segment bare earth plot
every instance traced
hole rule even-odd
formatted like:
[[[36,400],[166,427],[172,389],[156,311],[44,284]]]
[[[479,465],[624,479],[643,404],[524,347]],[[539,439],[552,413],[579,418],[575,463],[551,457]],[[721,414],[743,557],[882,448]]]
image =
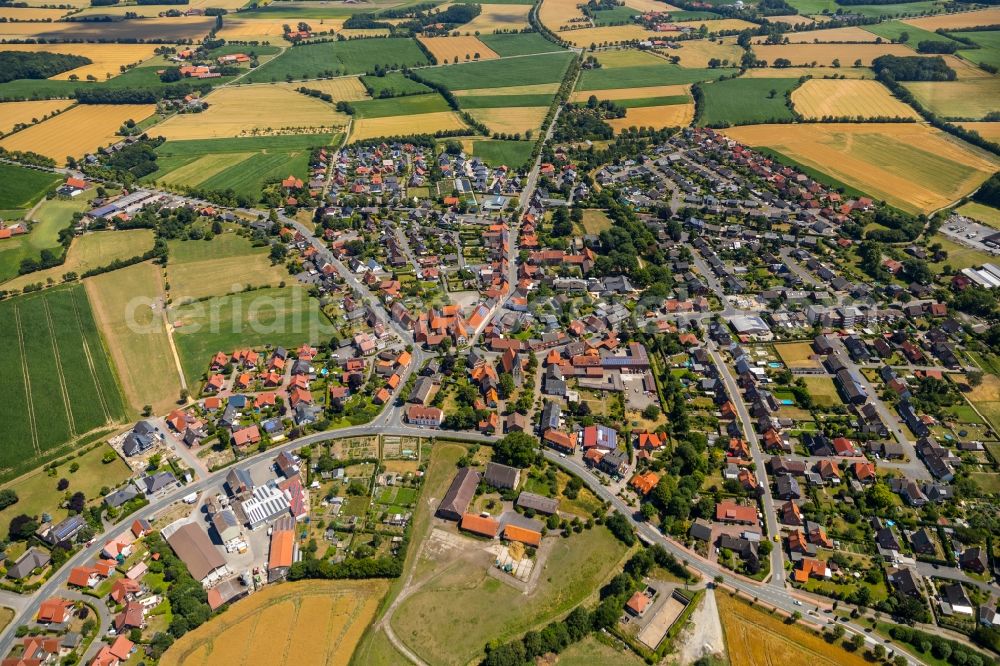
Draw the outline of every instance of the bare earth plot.
[[[681,104],[628,108],[625,117],[606,121],[617,133],[630,127],[652,127],[658,129],[670,127],[686,127],[692,122],[694,115],[694,103],[690,104]]]
[[[256,85],[252,86],[231,86],[219,89],[204,98],[209,105],[206,111],[195,114],[177,114],[154,128],[153,132],[170,140],[221,138],[283,134],[323,134],[347,126],[348,118],[325,102],[279,86]]]
[[[861,80],[811,79],[794,91],[791,98],[796,110],[803,116],[810,119],[818,119],[826,117],[871,119],[872,118],[918,118],[918,114],[913,108],[892,96],[889,90],[878,81],[870,80]]]
[[[85,86],[86,75],[92,75],[100,81],[106,80],[108,73],[113,77],[120,74],[120,67],[137,64],[152,57],[157,46],[150,44],[2,44],[3,51],[46,52],[77,55],[89,58],[93,63],[50,77],[57,80],[68,80],[75,74],[81,81],[81,86]],[[0,34],[9,29],[2,26],[9,25],[0,23]],[[30,25],[53,25],[51,24],[26,24]]]
[[[83,280],[98,323],[120,377],[127,401],[136,413],[145,405],[152,405],[155,412],[164,412],[174,405],[181,387],[178,373],[171,351],[158,300],[161,295],[161,268],[148,262]]]
[[[783,125],[766,125],[748,126],[723,130],[727,135],[750,146],[771,148],[799,163],[826,173],[836,179],[911,213],[928,213],[954,202],[974,190],[998,168],[998,158],[925,125],[913,123],[820,124]]]
[[[447,36],[443,37],[419,37],[418,39],[435,57],[439,63],[453,62],[457,57],[460,63],[467,60],[480,60],[495,59],[499,57],[493,50],[474,36]]]
[[[38,101],[5,102],[0,103],[0,134],[5,134],[11,131],[17,124],[32,124],[36,119],[40,121],[49,114],[64,110],[73,104],[73,100],[42,100]]]
[[[79,157],[119,140],[115,133],[128,118],[138,122],[155,113],[155,105],[122,104],[118,105],[79,105],[46,121],[0,140],[0,147],[10,150],[32,151],[51,157],[59,164],[63,164],[67,156]]]

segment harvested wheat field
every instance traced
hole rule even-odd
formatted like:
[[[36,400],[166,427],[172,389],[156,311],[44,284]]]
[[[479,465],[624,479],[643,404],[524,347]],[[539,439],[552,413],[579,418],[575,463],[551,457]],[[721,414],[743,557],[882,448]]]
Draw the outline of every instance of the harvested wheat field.
[[[82,44],[2,44],[2,50],[9,51],[46,52],[84,56],[90,59],[93,63],[50,77],[53,79],[68,80],[72,74],[83,80],[89,74],[104,82],[109,73],[112,77],[120,75],[120,66],[137,64],[153,56],[156,44],[96,44],[84,43]],[[6,28],[0,27],[0,34]]]
[[[678,11],[677,7],[665,3],[658,0],[625,0],[624,5],[643,13],[650,12]]]
[[[0,22],[0,40],[9,41],[14,41],[31,39],[42,33],[53,33],[70,29],[74,24],[67,22],[60,23],[56,22],[8,22]],[[12,50],[7,47],[12,45],[7,44],[3,44],[4,50]]]
[[[878,36],[859,27],[850,26],[839,28],[799,32],[790,32],[783,35],[792,44],[808,43],[818,43],[857,42],[874,43]],[[756,44],[763,44],[765,37],[759,37],[752,40]]]
[[[466,126],[454,111],[442,111],[409,116],[395,116],[376,118],[364,118],[355,120],[353,124],[350,139],[356,141],[372,138],[408,135],[424,133],[431,134],[438,131],[464,129]]]
[[[505,4],[481,4],[481,13],[468,23],[456,28],[463,33],[470,33],[491,34],[499,30],[520,30],[529,26],[528,17],[531,5]]]
[[[915,213],[930,213],[967,195],[974,190],[1000,166],[1000,159],[926,125],[914,123],[817,124],[794,125],[755,125],[722,130],[725,134],[750,146],[770,148],[798,163],[825,173],[833,178],[908,212]]]
[[[721,31],[734,31],[758,28],[757,24],[740,19],[725,18],[723,19],[715,19],[686,21],[679,24],[687,27],[704,25],[709,32],[713,33]]]
[[[74,18],[98,16],[109,16],[122,17],[127,13],[134,14],[139,17],[146,18],[153,18],[158,17],[162,13],[176,8],[176,6],[150,4],[152,5],[142,5],[131,4],[127,5],[120,5],[94,6],[86,8],[79,12],[74,14]]]
[[[178,140],[278,135],[283,134],[323,134],[345,127],[348,122],[348,115],[338,112],[330,105],[318,99],[295,92],[284,87],[264,85],[223,87],[205,97],[209,109],[199,114],[176,114],[154,128],[153,132],[170,140]]]
[[[155,105],[79,105],[50,119],[0,140],[0,147],[10,150],[33,151],[52,158],[59,164],[64,164],[67,156],[80,157],[121,139],[115,135],[122,123],[129,119],[139,122],[153,114],[156,109]]]
[[[989,140],[995,141],[1000,141],[1000,122],[962,122],[957,124],[965,129],[979,133],[983,137]]]
[[[829,644],[819,636],[801,626],[784,624],[782,618],[752,607],[749,603],[732,598],[728,592],[717,591],[715,595],[727,648],[732,666],[771,666],[779,664],[810,664],[814,666],[864,666],[868,663],[860,652],[852,653]]]
[[[453,91],[456,96],[499,96],[545,94],[554,93],[558,91],[560,84],[559,82],[534,84],[519,86],[511,86],[492,88],[482,88],[458,90]]]
[[[508,133],[523,133],[529,130],[538,130],[549,109],[544,106],[532,106],[528,107],[513,107],[478,109],[472,109],[468,111],[472,116],[487,126],[491,132]]]
[[[690,85],[668,85],[628,88],[611,89],[595,91],[577,91],[572,94],[570,101],[575,102],[586,102],[592,94],[603,100],[621,100],[638,99],[684,95],[690,95]]]
[[[658,34],[635,24],[588,28],[560,32],[558,36],[579,47],[586,48],[593,44],[610,44],[655,38]]]
[[[657,106],[628,108],[624,118],[605,121],[618,133],[625,129],[632,127],[651,127],[657,129],[669,127],[682,127],[690,125],[694,116],[694,103]]]
[[[418,37],[419,41],[431,52],[440,64],[452,62],[457,58],[459,62],[470,60],[480,60],[495,59],[500,56],[475,36],[446,36],[444,37]]]
[[[784,23],[793,26],[802,25],[806,25],[814,23],[814,19],[811,17],[800,15],[783,15],[779,16],[768,16],[767,20],[772,23]]]
[[[227,17],[222,28],[218,33],[218,37],[227,41],[268,42],[276,44],[283,44],[282,37],[284,33],[283,25],[289,24],[289,18],[285,20],[232,18]]]
[[[745,71],[739,78],[799,78],[803,76],[810,76],[815,78],[834,77],[845,77],[849,79],[875,78],[874,72],[868,68],[846,67],[842,68],[822,67],[797,67],[777,68],[769,67],[767,68],[752,68]]]
[[[824,117],[869,119],[874,118],[920,118],[915,110],[908,105],[892,96],[889,90],[878,81],[851,79],[842,80],[828,79],[813,79],[806,82],[792,93],[791,99],[796,110],[804,117],[810,119],[819,119]]]
[[[381,599],[389,588],[386,580],[353,581],[323,581],[313,580],[270,586],[248,598],[235,603],[225,612],[175,642],[160,660],[161,666],[205,666],[224,663],[241,664],[281,664],[346,666],[363,633],[374,618]]]
[[[889,54],[900,56],[914,55],[913,51],[904,45],[897,44],[810,44],[770,45],[759,45],[754,47],[754,52],[757,57],[772,65],[776,59],[783,58],[788,59],[792,65],[820,65],[831,66],[834,60],[839,60],[842,67],[850,67],[859,59],[864,66],[869,66],[876,57]]]
[[[956,80],[963,81],[977,79],[995,79],[996,77],[968,61],[960,57],[953,55],[943,55],[942,57],[947,65],[956,72]]]
[[[577,0],[543,0],[540,6],[538,16],[540,20],[546,27],[555,32],[566,26],[579,25],[589,25],[589,20],[584,16],[579,7],[582,3]]]
[[[724,65],[738,65],[744,50],[732,42],[713,42],[705,40],[680,41],[680,48],[663,52],[666,54],[680,56],[679,64],[684,67],[704,68],[708,66],[709,60],[714,59],[724,61]]]
[[[324,79],[290,83],[266,84],[260,84],[265,86],[272,85],[294,92],[298,88],[303,87],[331,95],[334,101],[360,101],[368,98],[368,92],[357,76],[330,79]]]
[[[190,7],[195,8],[220,8],[225,9],[231,12],[241,8],[248,4],[247,0],[190,0]]]
[[[943,29],[947,30],[979,26],[990,26],[1000,24],[1000,6],[974,11],[919,18],[906,19],[902,22],[933,32],[938,29]]]
[[[49,114],[64,110],[73,104],[73,100],[42,100],[38,101],[4,102],[0,104],[0,135],[5,134],[12,131],[17,124],[31,124],[36,120],[40,121]]]
[[[922,105],[944,118],[980,119],[993,112],[1000,111],[1000,79],[992,77],[988,79],[962,80],[943,82],[910,82],[903,84]]]
[[[0,21],[51,21],[56,20],[67,14],[69,10],[63,9],[54,9],[34,7],[0,7]]]

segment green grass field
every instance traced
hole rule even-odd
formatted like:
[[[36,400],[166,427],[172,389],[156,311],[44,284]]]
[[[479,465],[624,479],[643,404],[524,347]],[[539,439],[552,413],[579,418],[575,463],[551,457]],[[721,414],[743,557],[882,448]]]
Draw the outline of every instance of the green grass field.
[[[671,20],[681,22],[685,21],[706,20],[718,19],[723,18],[722,15],[715,12],[705,10],[693,11],[682,10],[680,11],[673,11],[669,12]]]
[[[559,46],[554,44],[537,33],[524,33],[480,35],[479,39],[502,57],[526,55],[559,51],[564,50]]]
[[[513,168],[518,168],[526,164],[530,158],[534,142],[530,141],[486,140],[474,140],[473,145],[473,154],[492,166],[506,165]]]
[[[492,60],[423,69],[419,73],[422,78],[438,83],[452,90],[529,85],[557,82],[561,80],[573,56],[569,51],[510,59]]]
[[[400,2],[393,0],[376,0],[372,2],[368,2],[351,5],[342,3],[334,6],[326,6],[315,3],[299,3],[283,2],[262,6],[240,13],[240,17],[267,18],[272,19],[285,17],[298,20],[302,19],[344,17],[361,12],[376,12],[384,8],[391,8],[398,9],[424,3],[426,0],[407,0]]]
[[[423,84],[408,78],[398,72],[390,72],[383,76],[362,76],[361,81],[370,88],[372,97],[379,98],[385,90],[395,96],[418,94],[432,92],[432,89]]]
[[[360,101],[351,103],[358,118],[377,118],[395,116],[404,116],[438,112],[446,112],[451,110],[448,104],[440,94],[434,92],[429,94],[412,95],[396,98],[377,99]]]
[[[974,202],[970,202],[956,209],[959,214],[971,217],[993,228],[1000,229],[1000,209],[995,208]]]
[[[688,95],[673,95],[667,96],[619,100],[615,100],[615,104],[619,105],[625,108],[637,108],[655,106],[662,106],[678,104],[686,104],[692,101]]]
[[[275,286],[288,277],[287,271],[282,264],[272,265],[267,247],[254,247],[248,239],[233,233],[225,233],[214,237],[211,241],[197,240],[168,240],[170,261],[166,270],[172,301],[178,304],[186,299],[197,299],[213,296],[221,296],[241,290],[247,285],[259,286]]]
[[[944,3],[937,0],[921,0],[923,1],[885,5],[850,5],[850,12],[866,16],[901,16],[918,15],[928,13],[936,9],[940,10]],[[827,14],[833,14],[839,9],[846,9],[832,0],[789,0],[789,4],[797,9],[802,15]]]
[[[313,147],[336,145],[340,142],[339,135],[324,134],[201,140],[169,141],[157,148],[159,170],[144,178],[144,182],[157,182],[172,186],[187,186],[213,190],[231,190],[255,199],[267,181],[293,174],[304,179],[308,173],[308,160],[310,151]]]
[[[29,99],[44,99],[62,97],[74,97],[74,90],[95,88],[104,89],[145,88],[161,91],[184,85],[189,85],[190,81],[180,81],[172,83],[163,83],[156,72],[163,67],[136,67],[110,79],[96,82],[46,79],[45,80],[25,79],[15,80],[0,84],[0,100]],[[214,87],[231,81],[234,77],[226,76],[205,81]]]
[[[305,342],[316,343],[329,339],[333,329],[320,311],[316,301],[308,297],[304,289],[296,287],[262,289],[185,305],[172,309],[170,317],[176,328],[175,339],[185,375],[194,392],[213,355],[220,350],[228,351],[243,346],[261,347],[270,344],[293,348]]]
[[[946,42],[953,41],[943,36],[897,20],[898,21],[888,21],[876,24],[864,26],[865,30],[883,38],[888,41],[897,41],[903,32],[907,33],[909,37],[905,44],[915,50],[918,43],[926,40]]]
[[[493,108],[518,107],[541,106],[550,106],[555,95],[542,93],[541,94],[509,95],[463,96],[458,98],[461,108],[466,109]]]
[[[983,62],[996,67],[1000,67],[1000,31],[993,30],[977,32],[965,32],[957,33],[960,37],[970,39],[982,48],[976,49],[960,49],[957,54],[973,63],[978,64]]]
[[[58,239],[59,231],[71,225],[73,213],[85,210],[88,204],[79,197],[73,200],[55,199],[44,201],[34,215],[35,224],[29,233],[0,241],[0,283],[17,276],[21,261],[27,258],[38,259],[42,250],[49,250],[60,256],[63,251]]]
[[[636,87],[683,84],[714,80],[733,71],[729,69],[690,69],[664,63],[657,66],[641,66],[610,68],[602,68],[594,70],[585,70],[580,77],[577,89],[583,91]]]
[[[595,26],[603,26],[627,23],[631,22],[633,17],[642,13],[637,10],[626,6],[620,6],[613,9],[595,11],[593,21]]]
[[[125,414],[120,391],[108,360],[83,288],[72,285],[0,302],[0,330],[6,343],[0,356],[0,398],[5,406],[0,417],[0,466],[7,467],[61,445],[78,436],[110,423],[124,421]]]
[[[336,70],[350,74],[372,73],[378,65],[393,67],[427,65],[427,59],[414,40],[408,39],[371,39],[309,44],[287,49],[284,54],[262,65],[244,78],[244,83],[283,81],[290,77],[294,79],[314,78]]]
[[[62,177],[58,174],[26,168],[0,162],[0,182],[4,183],[0,190],[0,209],[29,209],[49,191],[62,182]]]
[[[786,105],[785,93],[798,85],[797,79],[732,79],[701,85],[704,95],[704,108],[700,120],[701,124],[709,126],[754,124],[793,119],[793,115]]]

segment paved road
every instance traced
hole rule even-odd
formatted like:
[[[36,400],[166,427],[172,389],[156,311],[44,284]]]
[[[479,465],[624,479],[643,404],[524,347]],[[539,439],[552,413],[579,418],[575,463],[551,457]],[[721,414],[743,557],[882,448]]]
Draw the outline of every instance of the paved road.
[[[754,423],[748,411],[735,379],[718,351],[714,342],[709,342],[707,349],[720,373],[731,399],[735,406],[743,426],[743,433],[749,444],[754,463],[757,481],[762,490],[763,515],[767,525],[767,538],[772,538],[780,533],[769,480],[766,471],[765,458],[754,428]],[[782,548],[773,546],[770,556],[771,574],[769,582],[772,586],[784,589],[785,583],[785,574]]]

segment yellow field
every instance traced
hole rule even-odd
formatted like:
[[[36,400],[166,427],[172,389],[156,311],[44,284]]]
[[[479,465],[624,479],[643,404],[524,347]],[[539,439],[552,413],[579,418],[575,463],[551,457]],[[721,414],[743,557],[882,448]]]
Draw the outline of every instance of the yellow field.
[[[940,28],[951,29],[1000,24],[1000,8],[994,7],[988,9],[929,17],[909,19],[904,20],[905,23],[930,31],[934,31]]]
[[[293,663],[302,666],[323,665],[346,666],[364,631],[374,618],[380,601],[388,589],[388,582],[381,580],[362,581],[304,581],[270,586],[248,598],[237,602],[224,613],[181,638],[164,654],[160,662],[164,666],[197,666],[215,664]]]
[[[711,20],[699,20],[685,23],[692,26],[699,26],[704,25],[709,32],[713,32],[737,30],[752,29],[759,27],[755,24],[741,19],[713,19]]]
[[[347,126],[348,117],[344,114],[336,112],[332,106],[322,101],[279,86],[255,85],[220,88],[205,98],[210,107],[202,113],[174,115],[150,131],[168,139],[197,139],[301,133],[324,133]]]
[[[643,13],[648,12],[676,11],[677,7],[655,0],[625,0],[624,4],[629,7]]]
[[[268,42],[276,44],[283,44],[282,35],[284,34],[283,25],[289,24],[289,20],[232,18],[226,17],[222,29],[218,33],[218,37],[229,41]]]
[[[40,33],[60,32],[71,28],[75,24],[69,23],[27,22],[2,22],[0,25],[0,40],[13,41],[33,38]],[[4,44],[5,51],[8,45]]]
[[[276,85],[292,92],[299,87],[304,87],[331,95],[334,101],[360,101],[368,98],[367,91],[358,77],[342,77],[342,78],[314,80],[304,82],[269,84],[262,85]]]
[[[791,98],[796,110],[805,117],[811,119],[819,119],[825,117],[849,117],[865,119],[876,118],[920,118],[914,109],[891,95],[890,91],[877,81],[871,80],[859,80],[811,79],[794,91]]]
[[[589,20],[584,16],[578,6],[581,2],[577,0],[542,0],[538,15],[541,22],[553,32],[559,31],[563,27],[569,25],[589,24]]]
[[[340,29],[338,32],[346,38],[359,37],[386,37],[390,35],[392,31],[387,28],[373,28],[371,29]]]
[[[492,4],[481,4],[482,9],[481,13],[468,23],[456,28],[463,33],[470,33],[491,34],[498,30],[518,30],[528,27],[528,13],[532,7],[528,5]]]
[[[40,282],[45,283],[50,277],[57,282],[62,282],[62,275],[68,272],[82,273],[88,270],[108,265],[117,260],[125,260],[144,253],[153,247],[153,231],[148,229],[123,230],[122,231],[89,233],[74,239],[67,253],[65,262],[59,266],[17,277],[3,284],[3,289],[23,289],[26,285]]]
[[[0,135],[10,132],[17,125],[23,123],[31,124],[35,120],[41,121],[47,115],[67,108],[74,102],[70,100],[43,100],[39,101],[8,102],[0,103]]]
[[[558,36],[576,46],[586,48],[593,44],[613,44],[635,40],[642,40],[654,38],[659,34],[648,30],[636,24],[587,28],[560,32]]]
[[[65,41],[77,40],[81,42],[97,39],[98,35],[93,23],[78,21],[66,21],[62,22],[0,22],[0,40],[13,41],[36,38],[49,40],[54,39]],[[212,17],[197,16],[187,17],[178,17],[146,18],[130,24],[136,38],[160,37],[164,34],[170,34],[169,39],[191,39],[199,42],[211,28],[214,22]],[[4,44],[5,50],[10,45]],[[159,32],[161,28],[167,32]]]
[[[247,0],[190,0],[190,8],[206,8],[208,7],[228,9],[231,12],[248,4]]]
[[[742,48],[731,42],[718,43],[705,40],[692,40],[680,42],[681,48],[663,52],[668,55],[677,55],[680,59],[679,64],[685,67],[694,67],[701,68],[708,67],[708,61],[714,58],[723,61],[728,61],[728,64],[738,64],[743,53]]]
[[[941,56],[949,67],[955,70],[957,80],[962,81],[978,79],[990,79],[995,77],[972,63],[964,59],[954,55],[944,55]]]
[[[423,133],[433,133],[440,130],[462,129],[466,127],[459,116],[455,112],[446,111],[407,116],[398,116],[378,118],[366,118],[354,120],[350,138],[354,141],[378,137],[396,136]]]
[[[957,124],[968,130],[975,131],[985,138],[994,141],[1000,141],[1000,122],[963,122]],[[2,106],[0,106],[0,112],[2,112]]]
[[[538,130],[548,111],[548,107],[540,106],[534,107],[515,107],[480,109],[472,109],[468,111],[472,116],[487,126],[491,132],[510,133],[524,133],[529,130]]]
[[[41,7],[50,6],[54,4],[70,6],[71,7],[78,8],[90,6],[90,0],[60,0],[54,3],[52,0],[24,0],[25,4],[30,7]]]
[[[61,9],[54,9],[30,7],[0,7],[0,20],[9,21],[35,21],[56,20],[67,14],[69,10]]]
[[[766,125],[748,126],[723,130],[725,134],[748,145],[769,147],[806,166],[818,169],[847,184],[909,212],[928,213],[954,202],[971,192],[997,169],[1000,159],[926,125],[913,123],[884,123],[838,124]]]
[[[2,50],[9,51],[50,52],[55,53],[79,55],[89,58],[93,63],[54,76],[53,79],[68,80],[74,74],[82,81],[88,75],[93,75],[100,81],[106,80],[108,73],[113,77],[120,74],[120,66],[137,64],[153,56],[156,45],[148,44],[2,44]],[[0,24],[0,34],[6,29],[2,26],[12,24]]]
[[[1000,79],[992,77],[987,79],[961,80],[946,82],[914,82],[904,84],[920,103],[935,113],[944,117],[967,118],[982,118],[992,111],[1000,111]]]
[[[216,237],[211,241],[167,241],[171,257],[166,272],[172,302],[179,303],[188,299],[197,299],[213,296],[220,296],[240,291],[248,285],[256,287],[275,286],[289,277],[283,264],[272,265],[266,248],[254,248],[248,239],[228,233]]]
[[[875,42],[878,36],[859,27],[849,27],[799,32],[790,32],[782,35],[794,44],[804,43],[857,42]],[[758,37],[753,40],[755,44],[762,44],[766,38]]]
[[[864,66],[869,66],[874,58],[888,54],[900,56],[913,55],[913,51],[902,44],[795,44],[793,45],[759,45],[754,47],[754,54],[771,64],[778,58],[786,58],[794,65],[809,65],[813,64],[831,66],[834,59],[839,59],[841,66],[845,68],[851,67],[859,58]]]
[[[570,102],[585,102],[591,95],[595,95],[602,100],[622,100],[681,95],[688,95],[690,91],[690,85],[664,85],[660,86],[654,86],[631,88],[624,88],[594,91],[577,91],[572,94]]]
[[[657,106],[629,108],[624,118],[606,121],[617,133],[630,127],[650,127],[658,129],[669,127],[681,127],[689,125],[692,121],[694,116],[694,103]]]
[[[868,68],[857,68],[849,66],[840,68],[824,67],[799,67],[777,68],[751,68],[742,73],[740,78],[798,78],[802,76],[811,76],[815,78],[821,78],[829,76],[843,76],[849,79],[874,78],[874,72]]]
[[[32,151],[51,157],[59,164],[63,164],[67,156],[79,157],[121,139],[114,135],[123,122],[129,119],[139,122],[153,114],[156,109],[155,105],[79,105],[50,119],[0,140],[0,147],[10,150]]]
[[[829,644],[819,636],[800,626],[785,624],[780,617],[755,609],[747,603],[734,599],[726,592],[719,590],[715,594],[730,659],[731,666],[774,666],[782,664],[810,664],[814,666],[863,666],[868,663],[860,652],[849,652]]]
[[[174,9],[178,9],[176,5],[140,5],[131,4],[127,5],[115,5],[91,7],[86,8],[74,15],[78,17],[95,16],[123,16],[127,13],[133,13],[140,17],[147,18],[159,17],[161,13]]]
[[[774,23],[781,22],[793,26],[801,24],[810,24],[815,21],[810,17],[801,15],[783,15],[781,16],[771,16],[767,17],[767,21]]]
[[[440,64],[452,62],[457,58],[460,63],[469,60],[485,60],[499,58],[498,54],[493,51],[476,37],[472,36],[447,36],[443,37],[418,37],[419,41],[433,54]],[[474,57],[478,54],[478,58]]]
[[[457,90],[453,92],[457,96],[478,96],[501,95],[521,95],[534,94],[553,93],[557,92],[560,85],[557,81],[553,83],[534,84],[519,86],[512,86],[492,88],[484,88]]]

